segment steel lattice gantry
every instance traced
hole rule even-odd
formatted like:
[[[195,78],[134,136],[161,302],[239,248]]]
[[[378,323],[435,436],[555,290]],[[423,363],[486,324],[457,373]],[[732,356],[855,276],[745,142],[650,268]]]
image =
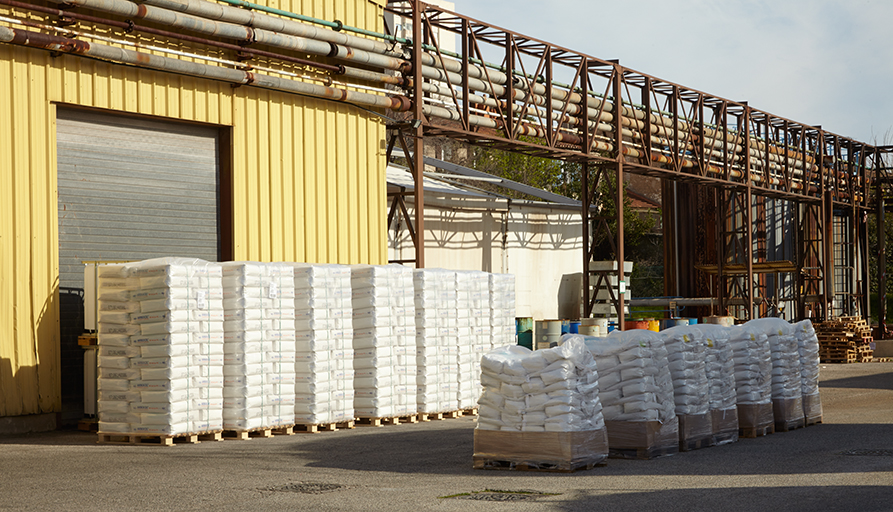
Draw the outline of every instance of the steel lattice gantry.
[[[778,279],[766,275],[785,273],[797,305],[797,316],[825,317],[840,313],[868,313],[867,214],[875,209],[869,190],[888,148],[879,148],[759,110],[742,101],[731,101],[626,68],[617,61],[596,58],[412,0],[390,4],[391,12],[413,21],[411,88],[414,115],[422,124],[410,130],[415,139],[414,165],[420,182],[424,136],[444,136],[487,147],[580,163],[584,222],[584,269],[595,257],[591,234],[610,230],[616,260],[624,262],[623,211],[619,207],[615,219],[605,219],[588,206],[599,202],[597,183],[607,179],[616,204],[622,204],[624,173],[661,177],[665,185],[678,184],[676,202],[695,202],[696,210],[674,207],[667,212],[676,222],[664,222],[668,247],[688,247],[711,256],[715,279],[708,285],[719,300],[719,314],[735,313],[746,319],[766,312],[757,292]],[[766,272],[773,262],[765,249],[767,200],[789,204],[785,231],[792,239],[791,269]],[[673,265],[666,265],[667,291],[689,293],[705,276],[687,269],[675,273]],[[422,195],[417,187],[416,229],[418,264],[423,265]],[[671,226],[716,219],[712,238]],[[459,52],[441,51],[436,35],[459,38]],[[835,259],[859,263],[835,281]],[[623,296],[614,298],[616,311],[623,311]],[[589,273],[584,271],[584,289],[589,290]],[[834,230],[835,218],[847,219]],[[665,205],[673,204],[665,192]],[[704,219],[708,211],[715,219]],[[618,278],[623,279],[621,263]]]

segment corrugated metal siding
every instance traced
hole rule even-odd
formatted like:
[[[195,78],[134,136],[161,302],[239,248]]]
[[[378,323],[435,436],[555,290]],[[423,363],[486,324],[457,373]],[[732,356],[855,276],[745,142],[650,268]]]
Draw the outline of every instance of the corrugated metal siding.
[[[227,84],[109,64],[68,55],[53,57],[47,52],[0,44],[0,177],[0,417],[60,410],[58,295],[58,219],[56,204],[55,104],[67,104],[231,126],[232,150],[221,155],[232,160],[234,258],[239,259],[381,264],[386,261],[384,127],[380,119],[349,106],[246,87],[234,89]],[[270,6],[382,31],[381,6],[367,0],[267,1]]]
[[[59,108],[57,120],[57,175],[59,214],[60,287],[81,287],[83,279],[83,261],[144,259],[169,255],[195,257],[210,260],[218,260],[218,193],[217,128],[198,125],[103,114],[91,111]]]

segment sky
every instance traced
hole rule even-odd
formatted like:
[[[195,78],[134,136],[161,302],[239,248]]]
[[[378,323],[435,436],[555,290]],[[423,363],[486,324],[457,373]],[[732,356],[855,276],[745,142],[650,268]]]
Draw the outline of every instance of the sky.
[[[751,107],[870,144],[893,144],[893,80],[893,1],[885,0],[538,0],[454,0],[457,13],[600,59],[618,59],[625,67],[718,97],[747,102]]]

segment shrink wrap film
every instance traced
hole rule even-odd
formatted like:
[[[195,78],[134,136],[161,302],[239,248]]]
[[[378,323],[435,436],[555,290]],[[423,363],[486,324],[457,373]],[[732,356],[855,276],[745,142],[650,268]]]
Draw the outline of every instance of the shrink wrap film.
[[[474,434],[474,453],[473,457],[475,469],[513,469],[517,468],[568,471],[590,467],[603,462],[607,458],[608,444],[606,430],[603,428],[589,431],[557,432],[528,432],[483,430],[477,429]]]
[[[667,422],[651,421],[605,421],[608,436],[609,456],[613,458],[648,459],[679,453],[679,421],[675,416]]]
[[[739,427],[738,408],[736,406],[728,409],[715,409],[711,410],[712,417],[713,437],[712,445],[722,445],[737,442],[739,438]]]
[[[762,429],[774,425],[774,418],[773,405],[770,400],[768,403],[748,403],[750,404],[739,403],[737,407],[738,413],[739,429]]]

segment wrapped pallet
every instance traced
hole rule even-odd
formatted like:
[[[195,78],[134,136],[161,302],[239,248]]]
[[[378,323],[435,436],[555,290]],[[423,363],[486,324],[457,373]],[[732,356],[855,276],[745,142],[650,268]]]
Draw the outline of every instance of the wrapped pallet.
[[[615,331],[608,337],[604,338],[575,335],[564,335],[561,342],[566,343],[573,339],[582,339],[596,360],[600,374],[600,399],[603,405],[611,457],[647,459],[677,453],[679,449],[679,425],[675,410],[674,387],[669,367],[668,352],[659,334],[655,332],[644,330]]]
[[[598,389],[598,374],[595,361],[581,340],[571,340],[561,346],[534,352],[519,346],[508,346],[497,349],[483,356],[481,381],[485,389],[478,403],[479,416],[474,436],[474,467],[480,469],[528,469],[569,471],[590,467],[603,461],[608,453],[607,438]]]
[[[111,434],[169,437],[218,431],[223,429],[223,335],[222,273],[218,264],[188,258],[159,258],[131,264],[99,267],[99,424],[100,436]]]
[[[696,327],[703,335],[706,347],[705,366],[709,387],[709,406],[712,419],[713,434],[712,444],[719,445],[735,442],[739,439],[739,432],[734,360],[732,347],[729,341],[730,329],[724,326],[712,324],[701,324]]]
[[[469,409],[474,407],[479,397],[479,375],[475,379],[474,372],[474,363],[478,355],[476,347],[477,339],[475,320],[472,303],[475,283],[473,273],[469,271],[457,271],[456,276],[456,298],[457,334],[456,343],[458,350],[457,358],[458,364],[456,373],[457,397],[457,409]]]
[[[480,380],[480,363],[483,355],[492,350],[493,331],[491,325],[491,317],[489,283],[489,273],[474,270],[471,274],[470,310],[471,314],[471,355],[470,362],[464,363],[460,352],[460,375],[466,371],[470,376],[471,394],[470,399],[467,395],[463,398],[460,391],[460,410],[475,408],[482,391]]]
[[[456,410],[458,406],[454,383],[458,366],[458,350],[453,333],[457,328],[451,327],[451,323],[456,323],[455,293],[455,272],[441,269],[418,269],[413,272],[414,289],[417,392],[416,396],[418,412],[424,414],[436,414]]]
[[[417,397],[417,366],[413,269],[399,265],[389,265],[391,272],[390,277],[391,283],[390,290],[394,305],[390,310],[393,317],[394,353],[394,398],[395,415],[400,417],[413,416],[418,412]]]
[[[792,324],[782,319],[776,318],[754,319],[747,323],[755,330],[765,332],[768,338],[772,363],[772,393],[773,413],[776,432],[784,432],[805,426],[805,418],[803,412],[801,384],[801,369],[798,343]]]
[[[695,327],[681,325],[660,331],[661,336],[668,352],[668,364],[674,387],[675,412],[679,422],[679,438],[680,450],[685,451],[712,446],[713,436],[712,415],[710,411],[709,386],[706,370],[706,344],[702,332]]]
[[[412,350],[408,329],[414,329],[414,319],[410,320],[409,315],[415,309],[407,305],[412,284],[411,270],[399,265],[372,266],[366,265],[353,265],[351,269],[351,285],[353,289],[354,369],[355,415],[365,423],[380,425],[380,419],[395,418],[416,414],[415,392],[415,379],[416,367],[407,356]]]
[[[295,383],[295,292],[293,267],[282,263],[228,262],[222,263],[225,322],[224,365],[224,429],[237,432],[288,427],[294,425]]]
[[[819,353],[819,342],[811,321],[807,319],[793,325],[794,333],[797,340],[801,367],[801,390],[803,407],[806,425],[813,425],[817,423],[821,423],[823,414],[818,383],[820,358]]]
[[[745,437],[754,437],[774,432],[774,418],[772,406],[772,364],[771,353],[767,334],[746,324],[730,328],[729,341],[732,347],[735,366],[735,373],[739,427],[740,434]]]
[[[354,345],[354,331],[352,327],[352,302],[350,268],[342,265],[293,263],[295,289],[295,312],[296,357],[294,365],[296,377],[295,386],[295,423],[305,426],[310,432],[321,426],[330,429],[339,424],[351,424],[354,417],[354,377],[353,373]]]
[[[491,327],[490,349],[516,344],[515,336],[516,332],[515,313],[515,277],[511,274],[489,274],[490,323]]]

